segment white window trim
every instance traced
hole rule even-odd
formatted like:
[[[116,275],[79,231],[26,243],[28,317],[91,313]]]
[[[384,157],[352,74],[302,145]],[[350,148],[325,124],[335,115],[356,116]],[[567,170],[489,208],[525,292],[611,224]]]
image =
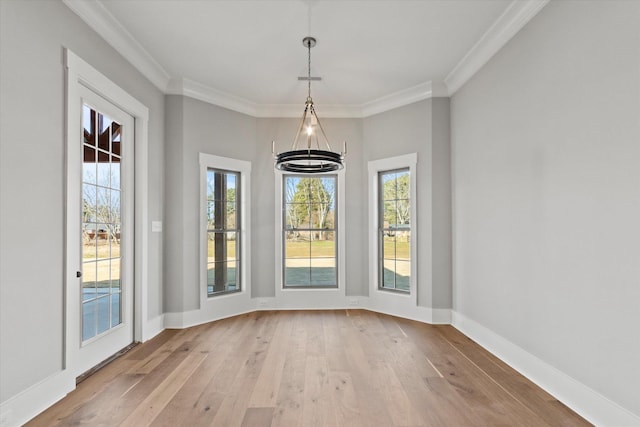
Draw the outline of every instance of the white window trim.
[[[345,229],[346,210],[345,197],[345,178],[346,166],[342,170],[329,173],[337,176],[337,242],[338,287],[328,288],[284,288],[282,274],[283,252],[282,241],[283,207],[283,172],[275,170],[275,252],[275,290],[276,304],[279,308],[296,309],[317,309],[346,307],[345,277],[346,260]],[[320,176],[323,174],[316,174],[313,176]]]
[[[251,208],[250,204],[251,196],[251,163],[246,161],[218,156],[199,152],[200,176],[200,259],[199,267],[200,271],[200,300],[202,309],[217,317],[224,312],[246,312],[251,296],[251,255],[250,241]],[[207,218],[206,214],[207,202],[207,171],[211,168],[240,173],[240,198],[239,202],[240,216],[240,291],[224,293],[208,297],[206,268],[207,260]],[[229,302],[237,301],[238,305]]]
[[[369,201],[369,242],[370,252],[369,256],[370,284],[370,295],[387,299],[410,300],[413,304],[417,304],[417,219],[416,176],[417,152],[404,155],[371,161],[368,163]],[[411,265],[410,292],[408,293],[379,289],[379,276],[378,259],[379,255],[378,230],[379,204],[379,180],[378,176],[379,172],[400,169],[409,168],[410,176],[410,196],[411,204],[410,208],[411,222],[411,239],[410,243]]]

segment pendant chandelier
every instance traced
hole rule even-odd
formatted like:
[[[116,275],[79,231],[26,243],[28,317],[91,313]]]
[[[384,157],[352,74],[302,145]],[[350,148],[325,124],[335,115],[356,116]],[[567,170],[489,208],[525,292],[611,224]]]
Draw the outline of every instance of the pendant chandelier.
[[[292,145],[291,150],[275,154],[275,142],[272,142],[272,150],[275,160],[275,168],[282,171],[306,174],[326,173],[343,169],[346,152],[346,141],[344,144],[343,153],[333,152],[316,112],[311,95],[311,48],[316,45],[316,39],[309,36],[303,39],[303,45],[308,49],[308,74],[306,79],[308,83],[308,93],[302,118]],[[324,141],[322,147],[326,146],[326,150],[321,147],[320,138]],[[306,139],[306,148],[302,148],[305,143],[299,144]]]

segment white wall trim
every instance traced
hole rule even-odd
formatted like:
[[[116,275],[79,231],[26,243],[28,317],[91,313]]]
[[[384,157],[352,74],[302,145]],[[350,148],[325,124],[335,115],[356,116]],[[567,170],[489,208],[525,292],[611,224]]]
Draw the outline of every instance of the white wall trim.
[[[446,77],[445,82],[451,96],[470,79],[476,73],[517,33],[547,4],[550,0],[514,0],[480,39],[465,55]]]
[[[162,314],[151,319],[147,322],[147,326],[144,331],[145,335],[143,337],[142,342],[145,342],[153,338],[163,331],[165,330],[165,316],[166,315]]]
[[[418,319],[432,319],[431,314],[424,314],[418,305],[417,266],[417,238],[412,238],[410,247],[411,259],[411,267],[410,290],[408,294],[378,289],[378,172],[409,167],[410,175],[410,204],[411,232],[413,236],[418,236],[417,215],[417,153],[410,153],[404,155],[369,161],[367,170],[368,176],[367,183],[369,199],[368,218],[369,277],[371,281],[369,285],[369,303],[368,307],[375,311],[397,315],[401,313],[407,313],[407,318]]]
[[[242,311],[237,311],[221,306],[222,309],[215,313],[209,311],[198,309],[185,312],[177,312],[165,313],[165,329],[182,329],[203,324],[237,316],[249,313],[256,311],[253,306],[246,310]]]
[[[45,410],[67,395],[71,391],[75,388],[75,377],[71,375],[68,370],[63,370],[35,384],[0,404],[0,416],[2,420],[1,427],[21,426],[41,412]]]
[[[141,73],[153,83],[160,91],[165,91],[169,82],[170,77],[167,72],[156,60],[122,25],[103,5],[99,0],[62,0],[64,4],[72,10]]]
[[[640,426],[640,418],[583,384],[506,339],[480,324],[458,312],[452,311],[452,325],[460,331],[542,388],[590,422],[598,426],[623,426],[627,427]]]
[[[360,117],[366,117],[401,107],[419,101],[436,97],[445,97],[449,96],[447,89],[443,83],[429,81],[385,96],[360,105],[361,113]]]
[[[285,118],[300,118],[304,109],[304,103],[302,101],[298,104],[258,104],[255,116],[259,118],[268,118],[272,117]],[[320,117],[327,118],[359,118],[363,117],[361,105],[342,105],[320,104],[320,108],[316,108]]]
[[[251,300],[251,203],[251,162],[204,153],[199,153],[200,175],[200,198],[199,269],[199,285],[200,309],[184,312],[181,319],[173,313],[167,316],[171,324],[193,325],[252,311],[255,303]],[[207,194],[206,181],[208,168],[216,168],[240,173],[240,229],[241,291],[209,297],[207,293],[207,274],[206,270],[207,256],[207,219],[206,215],[207,201]]]
[[[258,104],[212,87],[184,78],[173,78],[159,63],[124,27],[104,6],[100,0],[62,0],[64,4],[95,30],[108,43],[158,88],[166,94],[177,94],[191,97],[215,105],[255,117],[299,117],[302,105],[281,104]],[[321,116],[329,118],[362,118],[404,106],[418,101],[435,97],[447,97],[452,95],[470,78],[547,4],[549,0],[514,0],[488,30],[446,77],[444,82],[430,81],[357,105],[323,105]]]
[[[172,79],[169,84],[166,93],[171,94],[184,95],[201,101],[251,116],[256,117],[257,113],[258,105],[250,101],[232,94],[216,89],[192,80],[184,78]]]
[[[148,133],[149,111],[147,107],[114,83],[96,69],[69,50],[65,48],[65,65],[67,73],[68,97],[77,96],[75,87],[79,84],[92,90],[119,108],[133,116],[135,121],[135,188],[138,193],[146,196],[148,192]],[[148,201],[147,197],[135,197],[135,303],[136,317],[134,327],[134,338],[139,341],[144,341],[148,324],[147,308],[149,267],[148,262],[149,227],[152,225],[149,216]],[[66,139],[74,137],[68,133],[76,128],[68,123]],[[67,276],[72,273],[67,271]]]
[[[168,85],[166,92],[170,94],[187,96],[211,104],[258,118],[281,117],[297,118],[301,115],[304,107],[304,103],[296,104],[257,104],[248,100],[185,78],[172,79]],[[416,102],[434,97],[448,97],[448,92],[444,84],[430,81],[359,105],[341,105],[321,104],[319,115],[326,118],[362,118],[366,117]]]

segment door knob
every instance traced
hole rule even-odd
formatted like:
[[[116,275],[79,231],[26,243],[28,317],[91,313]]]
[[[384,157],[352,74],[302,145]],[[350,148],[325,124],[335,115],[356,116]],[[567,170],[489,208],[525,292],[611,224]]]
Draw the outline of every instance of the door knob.
[[[77,271],[76,273],[76,277],[78,278],[82,277],[82,273],[81,271]]]

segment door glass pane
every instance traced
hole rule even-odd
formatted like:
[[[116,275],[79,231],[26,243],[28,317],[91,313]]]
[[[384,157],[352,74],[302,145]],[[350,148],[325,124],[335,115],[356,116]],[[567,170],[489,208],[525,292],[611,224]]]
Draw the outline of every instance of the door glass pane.
[[[82,340],[84,341],[96,335],[96,307],[97,307],[95,298],[91,300],[87,301],[82,304]]]
[[[121,294],[120,292],[116,292],[111,294],[111,327],[115,326],[121,323],[120,317],[121,309],[121,297],[120,299]]]
[[[111,293],[120,291],[120,278],[121,280],[120,270],[121,258],[112,258],[110,268],[110,277]]]
[[[120,188],[120,175],[121,171],[120,164],[120,157],[111,156],[110,171],[111,188],[117,189]]]
[[[104,187],[110,187],[110,173],[109,154],[102,151],[97,151],[97,184]]]
[[[97,300],[97,334],[101,334],[110,328],[110,296],[108,292],[103,295],[99,296]]]
[[[82,290],[82,297],[83,301],[84,301],[96,298],[96,292],[97,292],[95,279],[96,263],[92,261],[83,263]]]
[[[82,288],[82,339],[85,341],[108,330],[122,322],[121,292],[122,288],[121,257],[120,249],[121,237],[121,159],[120,124],[84,104],[83,109],[83,136],[82,231],[82,251],[83,265]]]
[[[96,184],[96,169],[97,165],[96,160],[97,153],[95,148],[85,145],[83,148],[83,181],[92,184]]]

